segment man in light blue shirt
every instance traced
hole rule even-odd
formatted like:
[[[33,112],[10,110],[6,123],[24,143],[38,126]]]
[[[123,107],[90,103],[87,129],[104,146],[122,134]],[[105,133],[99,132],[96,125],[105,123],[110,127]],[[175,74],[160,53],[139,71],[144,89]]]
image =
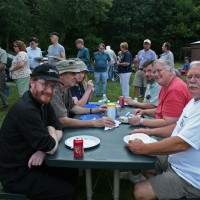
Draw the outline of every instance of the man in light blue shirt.
[[[154,61],[152,60],[148,61],[146,61],[143,65],[143,69],[145,76],[147,84],[146,92],[145,93],[143,102],[141,103],[135,100],[133,100],[130,97],[125,99],[125,102],[129,105],[130,105],[143,109],[151,109],[157,107],[158,103],[159,92],[160,92],[161,87],[155,80],[155,78],[153,72],[153,65],[152,65]]]
[[[32,37],[32,39],[31,37],[29,41],[30,45],[30,46],[26,48],[29,59],[30,65],[30,67],[32,70],[38,66],[39,66],[42,61],[43,56],[42,55],[41,49],[38,46],[38,39],[36,37]]]

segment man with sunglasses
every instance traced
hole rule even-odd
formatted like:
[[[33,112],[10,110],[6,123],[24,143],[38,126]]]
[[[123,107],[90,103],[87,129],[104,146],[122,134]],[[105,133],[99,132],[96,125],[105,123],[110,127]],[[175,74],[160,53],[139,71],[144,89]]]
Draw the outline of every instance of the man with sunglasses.
[[[32,37],[32,39],[31,37],[29,41],[30,45],[30,46],[26,48],[29,59],[30,65],[31,70],[32,70],[36,67],[39,66],[42,61],[42,56],[43,58],[41,50],[38,46],[38,39],[36,37]]]
[[[153,60],[149,60],[151,61],[146,61],[143,65],[143,69],[145,76],[147,84],[147,88],[145,93],[143,102],[142,103],[134,100],[130,97],[126,98],[125,101],[127,104],[138,108],[145,109],[149,109],[157,107],[158,103],[158,98],[161,87],[156,81],[154,76],[153,69]]]
[[[34,69],[31,75],[30,86],[30,90],[24,93],[24,94],[13,106],[8,113],[1,128],[0,135],[0,180],[2,184],[8,191],[27,195],[30,199],[39,200],[70,200],[74,199],[75,190],[74,185],[77,178],[77,169],[55,168],[49,167],[43,162],[46,154],[53,154],[57,150],[58,144],[62,136],[62,132],[60,124],[50,103],[50,101],[53,97],[55,92],[55,88],[59,81],[59,75],[55,67],[48,64],[43,64]]]

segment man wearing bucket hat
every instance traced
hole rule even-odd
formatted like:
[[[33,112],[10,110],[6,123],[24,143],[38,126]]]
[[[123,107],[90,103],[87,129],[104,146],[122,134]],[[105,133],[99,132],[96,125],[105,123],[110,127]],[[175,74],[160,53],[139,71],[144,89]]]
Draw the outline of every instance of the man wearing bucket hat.
[[[87,114],[102,113],[106,112],[106,108],[107,109],[105,105],[101,105],[100,107],[96,108],[86,108],[78,106],[73,103],[72,97],[70,91],[70,87],[74,85],[76,82],[76,74],[80,71],[79,67],[85,64],[81,61],[77,60],[64,60],[57,63],[56,67],[60,75],[60,80],[61,84],[59,84],[56,88],[55,95],[51,101],[52,104],[54,108],[55,112],[63,127],[96,127],[113,126],[115,123],[112,119],[108,118],[103,118],[96,120],[80,120],[69,118],[69,113],[76,114]]]
[[[77,176],[77,169],[55,168],[46,166],[45,162],[43,162],[46,154],[53,154],[57,149],[58,143],[62,136],[61,126],[56,116],[50,101],[53,96],[56,85],[59,81],[59,75],[55,67],[48,64],[43,64],[34,69],[33,73],[31,75],[30,86],[30,90],[24,93],[24,94],[13,106],[8,113],[1,128],[0,135],[0,180],[3,186],[9,191],[16,193],[27,195],[30,199],[41,200],[74,199],[75,190],[74,186]]]
[[[72,95],[72,97],[74,104],[81,106],[85,106],[91,98],[93,90],[94,90],[93,84],[92,80],[87,81],[87,76],[88,70],[86,65],[81,65],[79,68],[80,72],[76,74],[76,84],[70,88],[70,91]]]

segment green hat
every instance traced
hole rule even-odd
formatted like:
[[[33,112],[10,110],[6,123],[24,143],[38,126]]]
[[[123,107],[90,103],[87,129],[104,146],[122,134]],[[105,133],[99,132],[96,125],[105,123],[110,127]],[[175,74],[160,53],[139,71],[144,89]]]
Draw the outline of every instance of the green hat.
[[[56,67],[60,75],[61,74],[69,72],[80,72],[80,66],[84,64],[82,61],[73,60],[69,59],[71,60],[66,60],[58,61],[60,62],[56,63]]]

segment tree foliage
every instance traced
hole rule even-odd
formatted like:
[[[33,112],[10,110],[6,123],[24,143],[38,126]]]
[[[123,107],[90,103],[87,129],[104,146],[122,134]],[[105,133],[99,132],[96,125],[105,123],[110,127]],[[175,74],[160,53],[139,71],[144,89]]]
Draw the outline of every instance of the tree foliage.
[[[38,36],[41,48],[45,50],[50,43],[48,33],[55,31],[60,32],[60,41],[64,46],[68,55],[76,55],[76,50],[74,42],[77,38],[83,38],[87,47],[93,52],[97,49],[98,43],[103,42],[109,45],[115,50],[119,50],[119,44],[124,41],[129,42],[129,47],[133,55],[137,53],[142,47],[143,39],[148,38],[152,40],[152,47],[159,55],[161,52],[161,46],[166,40],[172,44],[172,50],[177,56],[182,46],[186,46],[199,39],[200,31],[200,0],[194,0],[130,0],[56,0],[0,0],[0,17],[1,21],[0,38],[0,43],[2,47],[8,50],[12,50],[12,44],[14,40],[19,39],[23,40],[27,43],[30,36]]]

